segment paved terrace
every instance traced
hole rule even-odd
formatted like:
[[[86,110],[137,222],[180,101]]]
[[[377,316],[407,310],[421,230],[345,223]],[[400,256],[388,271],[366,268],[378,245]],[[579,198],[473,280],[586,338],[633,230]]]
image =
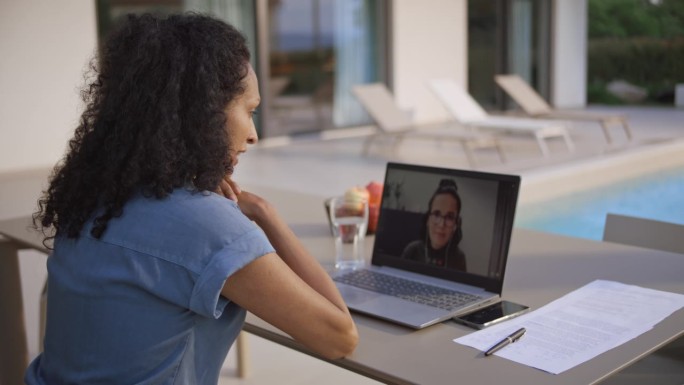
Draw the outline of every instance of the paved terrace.
[[[391,161],[432,165],[454,168],[472,168],[484,171],[519,174],[523,180],[523,192],[520,199],[524,202],[541,198],[537,192],[525,187],[563,176],[562,189],[586,187],[587,171],[592,171],[596,177],[590,178],[598,184],[654,169],[684,163],[684,109],[632,107],[600,107],[590,111],[622,114],[628,117],[633,136],[629,143],[621,126],[611,126],[613,142],[608,145],[599,124],[591,122],[574,122],[570,130],[576,149],[571,154],[561,139],[548,140],[551,155],[543,158],[532,136],[502,136],[501,142],[508,161],[502,163],[494,150],[480,150],[475,152],[476,166],[470,165],[459,143],[406,138],[393,153],[389,146],[374,145],[368,156],[361,156],[364,137],[373,128],[340,131],[337,138],[327,132],[328,140],[311,135],[292,140],[267,139],[243,156],[237,169],[235,177],[243,186],[264,185],[328,196],[342,193],[346,188],[359,184],[364,185],[371,180],[382,181],[386,162]],[[630,166],[630,159],[644,164],[638,167]],[[673,154],[681,154],[677,160]]]

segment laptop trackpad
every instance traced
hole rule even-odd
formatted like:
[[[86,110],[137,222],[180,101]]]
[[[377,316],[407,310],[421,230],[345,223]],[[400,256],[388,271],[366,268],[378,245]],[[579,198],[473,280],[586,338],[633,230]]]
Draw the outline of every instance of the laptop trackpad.
[[[356,288],[345,285],[337,285],[340,292],[348,307],[353,308],[361,305],[378,299],[383,297],[383,295],[376,293],[364,290],[360,290]]]

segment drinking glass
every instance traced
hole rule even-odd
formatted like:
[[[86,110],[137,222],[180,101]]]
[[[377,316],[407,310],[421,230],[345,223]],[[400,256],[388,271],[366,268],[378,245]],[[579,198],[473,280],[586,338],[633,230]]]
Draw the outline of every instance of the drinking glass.
[[[343,196],[330,199],[329,209],[331,225],[334,238],[336,251],[335,264],[335,269],[355,269],[365,265],[364,244],[364,240],[368,224],[368,202],[363,199],[352,199]]]

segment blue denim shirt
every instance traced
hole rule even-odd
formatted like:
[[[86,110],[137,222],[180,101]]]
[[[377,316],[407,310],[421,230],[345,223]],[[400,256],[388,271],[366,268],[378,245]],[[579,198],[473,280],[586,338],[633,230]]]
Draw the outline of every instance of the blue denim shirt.
[[[213,193],[194,193],[179,188],[163,200],[137,196],[127,203],[121,217],[112,219],[100,240],[90,236],[91,222],[87,223],[78,239],[56,238],[53,254],[48,258],[48,308],[44,352],[33,361],[27,371],[25,381],[30,384],[216,384],[222,364],[244,321],[245,311],[219,294],[227,277],[260,256],[273,252],[273,248],[260,228],[241,213],[237,204]]]

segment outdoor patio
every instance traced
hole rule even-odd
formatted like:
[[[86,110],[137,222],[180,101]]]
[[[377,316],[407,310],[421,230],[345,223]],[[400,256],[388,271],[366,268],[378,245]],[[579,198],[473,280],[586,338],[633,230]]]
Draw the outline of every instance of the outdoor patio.
[[[290,139],[276,138],[263,140],[240,159],[234,178],[245,188],[265,186],[317,195],[323,198],[342,193],[351,186],[367,184],[371,180],[382,181],[386,161],[427,164],[455,168],[471,168],[459,144],[406,138],[393,154],[387,147],[374,146],[368,157],[360,155],[363,143],[372,126]],[[575,176],[564,181],[566,186],[582,184],[588,174],[596,172],[602,180],[629,175],[632,166],[622,166],[624,173],[616,172],[623,160],[649,153],[653,159],[663,148],[680,156],[671,156],[670,152],[654,163],[653,167],[684,165],[684,152],[675,149],[684,149],[684,109],[653,107],[591,107],[593,111],[626,114],[635,138],[628,143],[620,126],[612,128],[614,143],[608,145],[598,124],[584,122],[574,124],[571,133],[576,149],[571,154],[561,141],[549,141],[550,156],[544,159],[533,139],[526,137],[501,137],[507,161],[503,164],[494,151],[484,150],[475,153],[478,170],[522,175],[523,191],[520,198],[523,206],[531,190],[525,190],[525,181],[535,181],[534,188],[538,193],[540,180],[564,173]],[[220,384],[348,384],[375,383],[372,381],[250,335],[251,375],[246,379],[236,379],[234,353],[229,353]],[[43,169],[0,174],[0,220],[33,213],[38,195],[45,184],[49,170]],[[26,308],[30,352],[37,355],[38,300],[45,277],[45,257],[33,251],[23,251],[21,261],[24,301]],[[594,166],[614,159],[610,174],[601,175],[601,169]]]

